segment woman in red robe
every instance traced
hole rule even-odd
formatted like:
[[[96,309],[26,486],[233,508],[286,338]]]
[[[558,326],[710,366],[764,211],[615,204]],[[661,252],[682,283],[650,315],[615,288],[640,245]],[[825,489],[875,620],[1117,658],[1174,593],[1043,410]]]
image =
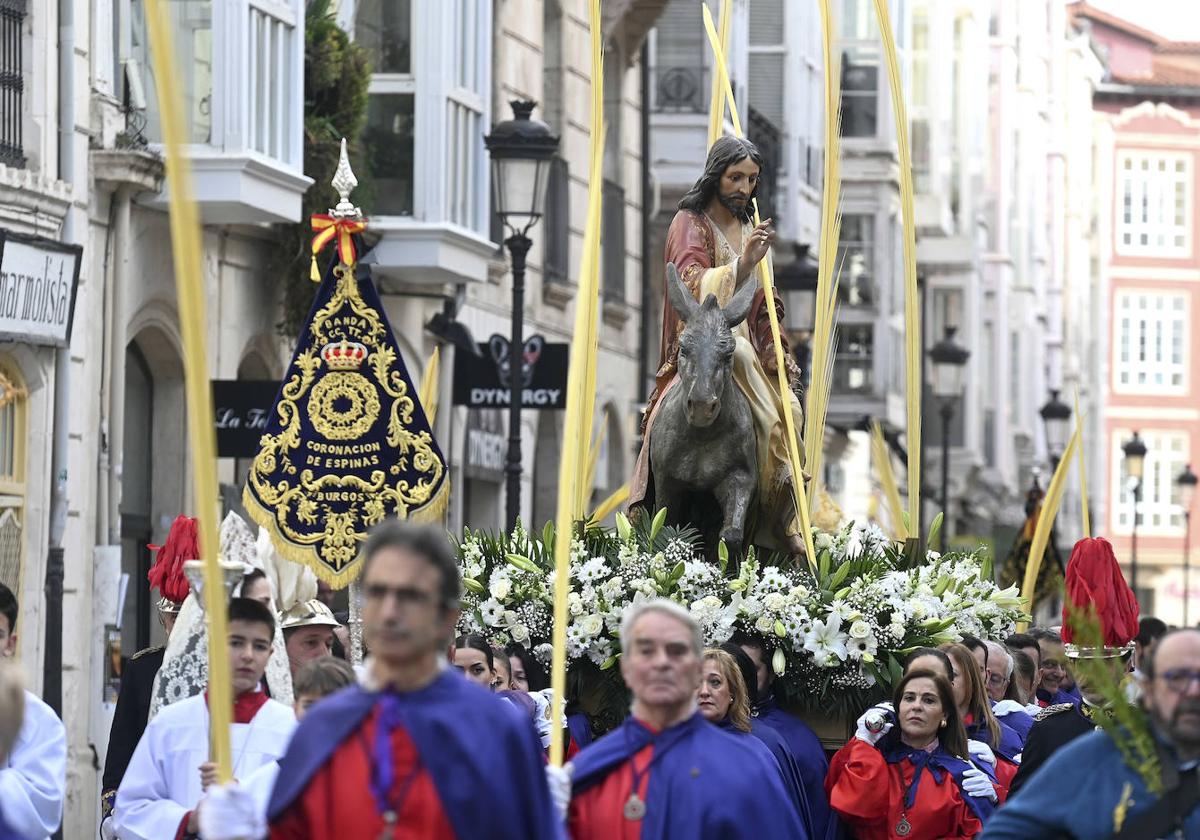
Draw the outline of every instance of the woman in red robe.
[[[859,840],[890,840],[894,838],[974,838],[982,829],[984,820],[991,814],[997,797],[994,779],[968,761],[967,740],[948,681],[931,670],[913,670],[901,679],[894,696],[895,714],[880,705],[868,711],[859,719],[855,737],[833,757],[825,786],[831,804]]]

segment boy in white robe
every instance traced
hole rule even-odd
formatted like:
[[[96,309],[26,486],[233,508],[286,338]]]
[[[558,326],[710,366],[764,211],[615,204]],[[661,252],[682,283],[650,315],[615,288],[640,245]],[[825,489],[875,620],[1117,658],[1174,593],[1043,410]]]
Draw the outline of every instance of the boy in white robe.
[[[24,719],[14,743],[6,756],[0,750],[0,811],[6,828],[19,837],[37,840],[47,838],[58,829],[62,820],[66,783],[66,742],[65,727],[53,710],[34,694],[24,691]],[[14,656],[16,646],[16,621],[18,609],[14,595],[4,584],[0,584],[0,658],[8,659]]]
[[[117,836],[123,840],[178,840],[196,835],[198,824],[195,809],[206,781],[214,775],[209,758],[209,717],[207,693],[164,707],[150,723],[136,749],[118,791],[113,816]],[[234,778],[247,778],[264,765],[275,761],[285,751],[296,722],[292,708],[265,697],[260,684],[271,653],[276,624],[273,613],[258,601],[235,597],[229,604],[229,644],[235,702],[234,719],[230,732]]]

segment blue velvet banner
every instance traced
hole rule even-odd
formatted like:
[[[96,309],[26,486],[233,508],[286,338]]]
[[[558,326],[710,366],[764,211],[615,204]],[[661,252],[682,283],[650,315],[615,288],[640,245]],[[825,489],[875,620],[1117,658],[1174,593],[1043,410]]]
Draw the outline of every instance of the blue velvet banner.
[[[341,589],[357,577],[360,548],[370,527],[389,517],[432,521],[441,518],[450,492],[446,462],[436,442],[366,266],[349,269],[336,260],[326,272],[275,403],[251,467],[243,499],[248,512],[263,527],[269,529],[282,556],[308,566],[332,586]]]

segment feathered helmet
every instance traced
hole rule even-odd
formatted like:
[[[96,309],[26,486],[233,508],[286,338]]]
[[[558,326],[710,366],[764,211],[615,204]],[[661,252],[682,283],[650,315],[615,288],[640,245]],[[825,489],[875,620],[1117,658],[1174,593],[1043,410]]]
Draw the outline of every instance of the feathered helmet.
[[[1062,635],[1068,657],[1113,658],[1126,655],[1133,649],[1133,640],[1139,630],[1139,607],[1135,596],[1123,577],[1111,544],[1103,538],[1086,538],[1078,541],[1073,548],[1065,573],[1065,595],[1063,612]],[[1075,623],[1092,609],[1099,623],[1100,647],[1074,641],[1080,630]]]
[[[197,523],[196,519],[181,515],[174,520],[163,546],[148,546],[156,552],[156,558],[147,576],[150,585],[158,589],[161,597],[158,608],[163,611],[177,612],[189,593],[189,584],[184,571],[185,562],[200,558]]]

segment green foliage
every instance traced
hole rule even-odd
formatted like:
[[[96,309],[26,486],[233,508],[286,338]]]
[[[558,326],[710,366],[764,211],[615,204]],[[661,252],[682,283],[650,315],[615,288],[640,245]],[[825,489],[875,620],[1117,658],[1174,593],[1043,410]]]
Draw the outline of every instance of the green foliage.
[[[297,223],[278,226],[274,253],[270,265],[270,275],[281,279],[282,318],[278,326],[283,336],[297,336],[311,307],[318,285],[310,280],[310,246],[312,235],[309,218],[312,214],[325,212],[337,202],[339,196],[329,183],[337,164],[342,136],[347,139],[351,164],[360,183],[352,198],[358,205],[369,204],[371,188],[359,141],[366,121],[370,69],[367,54],[338,26],[330,8],[331,0],[310,0],[306,11],[305,58],[304,166],[306,175],[315,181],[303,197],[301,220]]]
[[[1147,713],[1137,704],[1131,704],[1126,700],[1123,668],[1114,668],[1114,663],[1122,660],[1089,656],[1085,653],[1076,660],[1075,667],[1077,674],[1087,686],[1089,693],[1105,698],[1104,713],[1093,715],[1094,722],[1107,733],[1117,747],[1126,765],[1138,773],[1152,794],[1162,796],[1162,775],[1153,733]],[[1073,632],[1073,644],[1085,650],[1101,650],[1105,645],[1100,623],[1093,607],[1089,604],[1086,609],[1070,609],[1069,619]]]

